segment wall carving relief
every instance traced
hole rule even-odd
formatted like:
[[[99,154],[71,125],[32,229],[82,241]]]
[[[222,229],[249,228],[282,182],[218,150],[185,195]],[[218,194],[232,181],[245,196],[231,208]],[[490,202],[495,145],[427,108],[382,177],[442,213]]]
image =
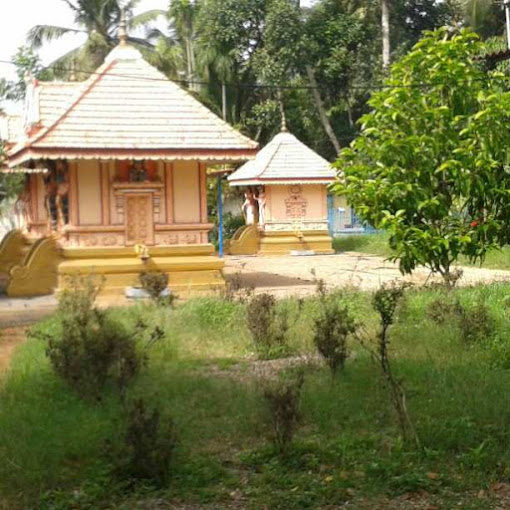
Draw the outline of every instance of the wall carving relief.
[[[121,235],[113,233],[109,233],[107,234],[69,234],[68,238],[60,241],[63,246],[68,247],[105,247],[124,246],[124,237]]]
[[[207,232],[191,232],[181,231],[179,232],[172,232],[156,233],[155,239],[156,245],[186,245],[199,244],[203,242],[204,235],[207,239]]]
[[[289,186],[289,197],[285,200],[286,210],[286,217],[289,218],[296,219],[305,218],[307,213],[307,201],[302,195],[302,190],[301,186],[297,185]]]

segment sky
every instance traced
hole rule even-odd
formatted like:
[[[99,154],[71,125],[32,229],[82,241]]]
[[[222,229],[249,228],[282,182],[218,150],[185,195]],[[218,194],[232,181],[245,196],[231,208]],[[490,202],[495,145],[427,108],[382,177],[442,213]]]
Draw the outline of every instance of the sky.
[[[34,26],[38,24],[48,24],[73,28],[73,17],[71,9],[61,0],[0,0],[2,7],[2,13],[0,17],[0,61],[10,61],[18,48],[26,43],[27,32]],[[39,52],[43,65],[47,65],[74,48],[84,42],[84,35],[73,34],[44,45]],[[167,9],[170,0],[142,0],[134,14],[153,9]],[[0,78],[15,79],[14,67],[0,62]],[[303,0],[302,5],[307,6],[312,4],[315,0]]]

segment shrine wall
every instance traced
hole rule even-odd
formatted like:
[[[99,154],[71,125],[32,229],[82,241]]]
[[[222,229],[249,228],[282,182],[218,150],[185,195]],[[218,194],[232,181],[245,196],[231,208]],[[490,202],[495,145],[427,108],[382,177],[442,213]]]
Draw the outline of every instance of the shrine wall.
[[[88,226],[92,226],[101,225],[102,221],[102,213],[100,167],[98,161],[82,161],[78,162],[77,180],[79,225]]]
[[[318,220],[327,220],[327,193],[325,185],[276,185],[272,186],[266,186],[267,212],[267,221],[288,221],[301,219]]]
[[[173,183],[173,195],[174,223],[200,223],[200,175],[198,162],[178,161],[172,165]]]

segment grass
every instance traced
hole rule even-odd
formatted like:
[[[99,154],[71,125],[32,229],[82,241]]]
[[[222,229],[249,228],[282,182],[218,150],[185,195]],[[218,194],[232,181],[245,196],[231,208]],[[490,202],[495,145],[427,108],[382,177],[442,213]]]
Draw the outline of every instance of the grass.
[[[388,244],[388,236],[384,233],[377,234],[357,235],[347,235],[333,239],[333,247],[337,253],[347,251],[357,252],[380,256],[386,258],[391,256],[392,251]],[[510,270],[510,245],[500,249],[489,252],[482,264],[473,264],[466,258],[462,257],[459,261],[460,265],[476,267],[481,267],[489,269]]]
[[[135,501],[155,497],[188,504],[254,509],[328,509],[352,499],[351,508],[370,508],[359,502],[361,497],[381,501],[406,493],[427,493],[431,505],[440,503],[442,508],[481,508],[479,500],[471,495],[510,478],[510,438],[507,425],[510,420],[510,326],[508,303],[510,285],[497,284],[455,291],[460,301],[470,308],[484,301],[495,318],[496,328],[491,338],[472,345],[463,341],[456,319],[439,325],[428,318],[426,310],[429,302],[445,298],[440,290],[410,290],[390,335],[395,368],[408,390],[409,408],[424,447],[420,452],[402,443],[378,370],[364,350],[353,342],[345,371],[334,381],[325,367],[308,367],[301,407],[302,419],[293,449],[287,457],[280,459],[267,440],[269,430],[257,378],[253,371],[253,348],[244,322],[245,305],[209,298],[191,300],[173,310],[141,304],[129,309],[112,310],[122,321],[134,324],[139,316],[165,329],[165,338],[151,349],[149,365],[136,382],[129,396],[142,396],[174,418],[180,438],[170,488],[155,493],[149,486],[137,486],[134,496],[112,480],[103,451],[108,441],[117,434],[123,405],[110,394],[97,404],[85,403],[54,376],[46,358],[44,341],[30,340],[18,348],[0,392],[0,508],[12,510],[35,508],[43,510],[112,508],[143,508]],[[302,301],[288,299],[277,304],[288,309],[292,317],[289,337],[293,350],[302,354],[313,353],[312,324],[319,302],[312,298]],[[345,302],[370,333],[378,324],[368,294],[348,290],[337,292],[336,298]],[[483,508],[492,509],[491,500],[483,500]],[[51,329],[53,319],[48,319],[42,327]]]

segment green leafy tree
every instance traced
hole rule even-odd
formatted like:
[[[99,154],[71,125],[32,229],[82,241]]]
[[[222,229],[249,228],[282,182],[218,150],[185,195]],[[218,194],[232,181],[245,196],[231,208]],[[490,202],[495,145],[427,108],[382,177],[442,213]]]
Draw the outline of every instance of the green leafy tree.
[[[362,219],[381,229],[389,230],[391,247],[403,273],[409,273],[421,264],[442,275],[447,283],[451,281],[451,267],[461,254],[480,262],[490,248],[510,242],[510,228],[507,220],[510,213],[510,172],[507,165],[507,153],[510,142],[510,133],[507,127],[510,95],[499,72],[486,73],[476,58],[483,50],[483,44],[475,33],[465,30],[453,37],[446,28],[426,34],[413,50],[392,67],[386,88],[374,94],[368,103],[373,110],[361,119],[362,133],[348,149],[343,150],[337,163],[340,179],[333,189],[338,193],[345,194]]]

